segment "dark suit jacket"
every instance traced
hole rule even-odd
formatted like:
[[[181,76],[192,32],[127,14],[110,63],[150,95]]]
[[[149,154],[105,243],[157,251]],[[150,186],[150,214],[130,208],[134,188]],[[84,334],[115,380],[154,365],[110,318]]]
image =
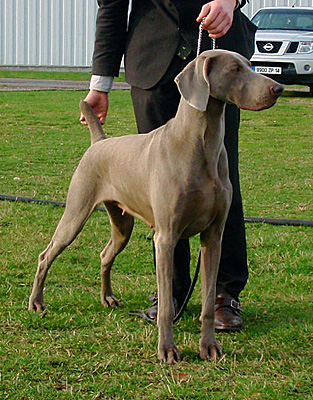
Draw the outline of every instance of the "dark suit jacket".
[[[125,60],[126,80],[131,85],[146,89],[153,87],[164,75],[176,52],[182,36],[196,54],[199,25],[196,20],[201,8],[209,0],[132,0],[132,7],[128,27],[127,26],[129,0],[98,0],[99,8],[97,18],[95,47],[94,49],[92,73],[96,75],[111,76],[117,76],[119,71],[121,59],[125,53]],[[217,40],[217,47],[238,52],[249,58],[252,56],[254,47],[254,36],[256,28],[240,10],[236,10],[232,27],[225,36]],[[203,34],[202,50],[209,49],[211,45],[211,41],[206,34]]]

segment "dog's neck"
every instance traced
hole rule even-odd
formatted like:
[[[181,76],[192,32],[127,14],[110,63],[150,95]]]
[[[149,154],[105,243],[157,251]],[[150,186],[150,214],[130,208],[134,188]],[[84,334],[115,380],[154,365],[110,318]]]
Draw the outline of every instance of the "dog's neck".
[[[181,99],[175,119],[171,121],[177,125],[172,131],[175,132],[176,138],[184,141],[191,151],[199,146],[203,148],[207,159],[214,163],[219,156],[224,139],[225,126],[224,117],[225,103],[215,99],[213,97],[209,97],[209,99],[206,111],[202,112],[189,105],[184,99]]]

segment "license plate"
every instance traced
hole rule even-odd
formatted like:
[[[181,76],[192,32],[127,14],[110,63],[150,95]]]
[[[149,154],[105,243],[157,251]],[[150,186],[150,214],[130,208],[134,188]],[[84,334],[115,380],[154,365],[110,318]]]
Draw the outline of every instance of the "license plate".
[[[264,74],[281,74],[282,72],[282,68],[280,67],[261,66],[260,66],[253,66],[253,70],[257,73]]]

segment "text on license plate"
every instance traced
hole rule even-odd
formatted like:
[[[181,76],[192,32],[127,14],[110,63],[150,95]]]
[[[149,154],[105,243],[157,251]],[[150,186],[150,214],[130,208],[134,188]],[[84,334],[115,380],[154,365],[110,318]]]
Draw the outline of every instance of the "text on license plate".
[[[263,74],[281,74],[282,70],[282,68],[280,67],[260,66],[253,66],[253,70],[258,73]]]

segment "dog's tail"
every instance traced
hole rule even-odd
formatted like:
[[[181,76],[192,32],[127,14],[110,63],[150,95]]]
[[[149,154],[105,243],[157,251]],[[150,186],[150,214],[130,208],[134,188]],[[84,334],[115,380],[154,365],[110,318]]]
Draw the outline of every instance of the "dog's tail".
[[[89,104],[83,100],[81,100],[79,104],[80,109],[85,117],[86,120],[90,131],[91,139],[91,145],[97,142],[106,138],[105,134],[104,133],[100,122],[98,118]]]

